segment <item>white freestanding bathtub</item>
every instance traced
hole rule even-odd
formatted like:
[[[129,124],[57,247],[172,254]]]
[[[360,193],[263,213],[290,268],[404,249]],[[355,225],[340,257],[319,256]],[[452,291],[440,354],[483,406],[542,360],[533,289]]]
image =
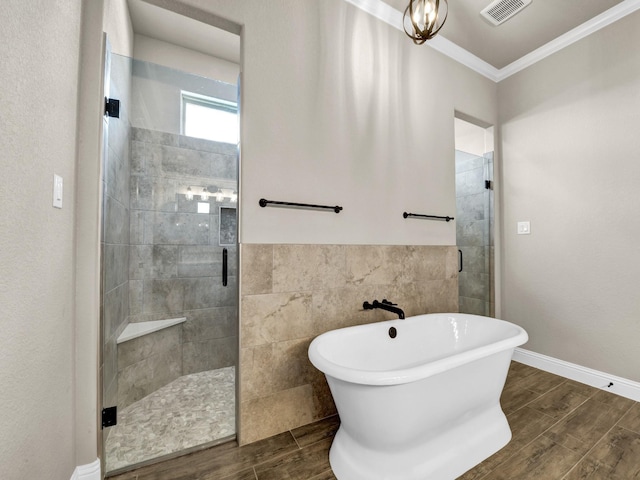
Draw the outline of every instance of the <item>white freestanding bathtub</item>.
[[[454,313],[450,314],[428,314],[330,331],[315,338],[309,348],[309,357],[314,366],[325,373],[341,420],[341,424],[330,450],[330,463],[338,480],[453,480],[506,445],[511,438],[511,432],[499,402],[514,348],[528,341],[527,333],[519,326],[489,317]]]

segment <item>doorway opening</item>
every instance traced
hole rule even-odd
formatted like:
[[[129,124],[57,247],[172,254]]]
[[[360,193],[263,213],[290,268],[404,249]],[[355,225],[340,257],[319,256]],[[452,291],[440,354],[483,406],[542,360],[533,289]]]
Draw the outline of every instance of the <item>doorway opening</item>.
[[[119,100],[118,116],[105,116],[103,165],[101,329],[101,407],[117,407],[117,424],[102,429],[104,471],[109,475],[234,439],[236,434],[238,358],[238,237],[237,232],[239,149],[238,85],[240,38],[230,42],[236,50],[236,75],[231,61],[193,50],[192,45],[169,38],[158,38],[164,21],[174,32],[195,21],[136,0],[127,2],[135,35],[132,55],[108,54],[105,69],[105,97]],[[203,62],[220,63],[220,68],[210,68],[211,76],[185,69],[191,63],[198,66]],[[146,35],[151,27],[147,19],[159,22],[153,37]],[[215,70],[226,73],[216,77]]]
[[[455,161],[456,183],[456,241],[459,251],[459,312],[495,317],[495,265],[494,228],[494,144],[493,127],[477,125],[457,116],[455,120]]]

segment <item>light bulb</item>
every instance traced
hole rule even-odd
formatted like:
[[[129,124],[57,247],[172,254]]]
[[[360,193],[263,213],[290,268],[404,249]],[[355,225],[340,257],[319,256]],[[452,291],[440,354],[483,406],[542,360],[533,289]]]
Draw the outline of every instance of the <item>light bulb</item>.
[[[205,188],[203,188],[202,194],[200,196],[202,201],[207,201],[209,197],[208,194],[206,186]]]
[[[190,201],[193,200],[193,194],[190,187],[188,187],[187,190],[187,192],[185,196],[186,200]]]
[[[413,13],[413,19],[414,23],[415,23],[422,27],[425,21],[426,14],[425,11],[425,7],[424,2],[420,2],[417,6],[417,7]]]
[[[431,25],[435,22],[436,18],[436,9],[435,11],[434,5],[432,1],[426,1],[425,6],[425,23],[427,23],[427,21],[430,26]]]

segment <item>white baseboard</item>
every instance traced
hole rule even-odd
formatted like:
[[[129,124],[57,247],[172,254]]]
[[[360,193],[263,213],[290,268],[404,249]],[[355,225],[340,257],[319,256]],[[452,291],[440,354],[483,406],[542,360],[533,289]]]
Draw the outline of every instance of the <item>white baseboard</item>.
[[[83,465],[77,466],[72,475],[70,480],[101,480],[101,466],[100,459],[96,459],[95,461],[90,464]]]
[[[605,390],[610,392],[636,401],[640,401],[640,383],[568,362],[520,348],[516,348],[513,356],[513,360],[582,383]]]

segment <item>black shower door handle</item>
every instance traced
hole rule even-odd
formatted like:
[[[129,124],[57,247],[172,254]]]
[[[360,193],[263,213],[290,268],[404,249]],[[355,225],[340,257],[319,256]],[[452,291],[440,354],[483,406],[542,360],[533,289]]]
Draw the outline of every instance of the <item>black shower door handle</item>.
[[[228,268],[228,253],[227,248],[223,248],[222,255],[222,285],[226,287],[227,286]]]
[[[458,272],[462,272],[463,268],[463,254],[461,249],[458,249],[459,255],[459,268]]]

